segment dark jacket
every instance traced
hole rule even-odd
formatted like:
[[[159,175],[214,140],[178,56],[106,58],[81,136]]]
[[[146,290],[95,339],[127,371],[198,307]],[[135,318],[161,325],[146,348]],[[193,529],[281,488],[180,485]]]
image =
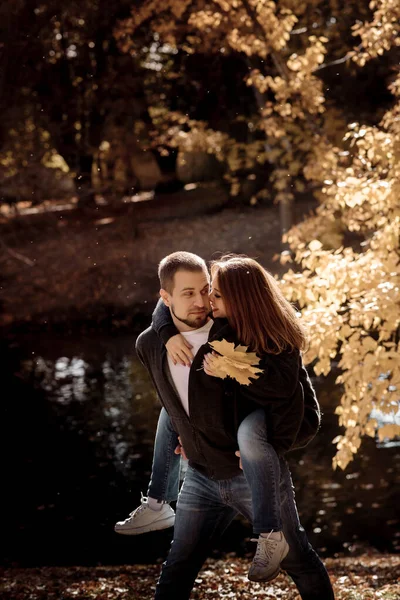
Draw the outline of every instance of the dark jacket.
[[[164,344],[155,331],[150,327],[137,337],[136,350],[139,358],[149,372],[161,402],[168,413],[174,428],[181,438],[182,444],[189,459],[189,464],[212,479],[226,479],[240,474],[238,460],[234,453],[237,447],[233,426],[231,400],[224,392],[223,380],[206,376],[203,371],[195,371],[200,368],[203,356],[209,349],[207,344],[201,347],[191,367],[189,378],[189,405],[190,419],[186,413],[174,385],[169,368]],[[198,379],[207,377],[208,381],[203,381],[204,385],[198,386]]]
[[[252,411],[259,405],[266,407],[268,436],[277,451],[281,453],[306,446],[315,436],[320,426],[321,420],[321,413],[314,389],[301,357],[298,352],[288,353],[283,352],[279,355],[264,354],[259,365],[265,372],[248,386],[242,385],[229,378],[225,380],[224,392],[236,398],[235,408],[238,424],[250,412],[248,403],[252,403]],[[179,333],[172,320],[169,310],[160,299],[153,313],[152,326],[161,338],[165,345],[172,336]],[[212,331],[214,339],[222,339],[239,344],[226,319],[216,319]],[[299,382],[302,389],[302,401],[299,395]],[[295,436],[297,424],[299,428]],[[211,350],[209,347],[205,353]],[[199,385],[203,382],[199,379]],[[211,331],[209,341],[211,341]]]
[[[199,350],[191,366],[189,378],[189,405],[190,419],[186,414],[174,386],[168,365],[164,342],[154,329],[150,327],[138,337],[136,347],[139,358],[149,371],[161,401],[168,413],[175,429],[179,434],[191,465],[211,478],[220,479],[230,478],[241,473],[234,453],[237,448],[237,429],[244,417],[261,405],[265,407],[267,416],[267,423],[277,423],[277,427],[270,428],[269,434],[271,442],[279,452],[283,452],[293,447],[298,438],[303,420],[303,390],[299,378],[301,367],[301,360],[298,353],[283,353],[277,356],[265,355],[260,366],[266,371],[261,377],[264,383],[259,382],[253,393],[249,393],[252,384],[243,392],[242,388],[247,388],[228,378],[224,380],[207,376],[202,369],[203,356],[211,350],[208,344],[203,345]],[[235,341],[233,333],[226,321],[217,319],[214,323],[209,336],[209,341],[223,338],[229,341]],[[170,337],[172,330],[168,333],[163,326],[163,335]]]

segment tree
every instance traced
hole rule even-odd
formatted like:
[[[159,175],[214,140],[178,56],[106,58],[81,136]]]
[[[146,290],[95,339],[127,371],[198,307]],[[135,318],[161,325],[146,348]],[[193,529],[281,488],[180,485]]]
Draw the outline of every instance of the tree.
[[[309,160],[314,160],[313,149],[316,135],[338,136],[338,127],[345,131],[345,120],[341,110],[323,94],[324,81],[319,75],[325,55],[329,52],[329,61],[342,63],[351,49],[351,25],[370,10],[358,2],[324,1],[301,2],[286,0],[279,3],[261,0],[183,0],[166,0],[161,3],[154,0],[144,0],[132,8],[131,17],[120,23],[116,30],[116,36],[121,48],[127,52],[139,53],[137,42],[143,29],[150,29],[165,42],[175,48],[178,54],[200,55],[204,62],[212,63],[217,55],[225,61],[232,56],[240,67],[250,94],[236,93],[236,97],[244,97],[246,107],[238,105],[228,130],[223,129],[225,145],[214,144],[216,151],[229,167],[226,177],[230,183],[232,196],[237,194],[244,177],[255,179],[257,171],[263,170],[268,178],[251,198],[252,205],[267,197],[280,204],[282,231],[287,231],[292,221],[292,206],[295,195],[306,190],[307,181],[304,177],[304,169]],[[212,153],[214,139],[221,139],[213,133],[213,126],[207,128],[205,145]],[[234,124],[246,127],[246,136],[237,137]],[[181,131],[175,131],[176,145],[182,143]],[[184,143],[188,143],[190,128],[184,137]],[[180,66],[186,66],[183,59]]]
[[[21,0],[1,8],[5,15],[4,26],[0,33],[3,44],[2,101],[0,148],[2,152],[2,166],[13,173],[42,162],[46,164],[55,157],[64,164],[74,179],[78,196],[81,202],[92,201],[94,194],[92,175],[101,144],[104,140],[111,144],[118,136],[121,123],[132,138],[136,138],[135,125],[138,121],[151,124],[142,83],[143,77],[135,59],[122,53],[117,49],[113,35],[113,28],[118,19],[127,15],[128,0],[73,2],[64,3],[57,0],[48,0],[38,4],[30,0]]]
[[[282,231],[288,230],[291,223],[290,206],[296,193],[312,187],[320,203],[317,213],[289,232],[285,238],[302,270],[291,271],[283,278],[287,296],[299,304],[310,327],[310,349],[307,356],[317,374],[327,374],[338,354],[342,371],[338,381],[345,389],[337,412],[346,432],[335,440],[339,447],[333,465],[344,468],[361,444],[361,435],[378,433],[381,439],[400,433],[400,428],[397,424],[384,425],[372,416],[375,408],[389,415],[397,405],[400,371],[398,298],[399,292],[399,210],[398,206],[399,180],[399,103],[387,110],[395,95],[399,95],[400,82],[397,78],[390,86],[390,94],[379,94],[380,109],[369,115],[364,102],[360,109],[350,101],[344,111],[343,96],[354,94],[354,86],[367,90],[364,74],[374,60],[374,73],[380,73],[373,85],[380,88],[398,59],[400,8],[396,0],[382,0],[370,3],[331,1],[213,0],[144,0],[117,29],[116,36],[124,51],[135,52],[135,38],[143,27],[150,28],[166,42],[182,52],[199,53],[206,59],[216,53],[239,56],[247,63],[246,83],[253,91],[258,110],[240,117],[258,134],[241,145],[230,136],[220,136],[204,127],[203,136],[228,162],[235,153],[238,158],[229,171],[233,192],[237,186],[241,159],[253,170],[257,162],[273,167],[269,178],[274,198],[282,208]],[[188,140],[196,124],[192,123],[189,132],[167,127],[171,138]],[[341,68],[348,80],[341,84],[342,99],[336,88],[331,95],[329,90]],[[348,116],[355,121],[356,112],[367,124],[348,124]],[[290,260],[290,253],[284,253],[283,261]]]
[[[303,308],[303,315],[310,325],[311,341],[308,360],[315,361],[314,369],[317,374],[327,374],[339,356],[341,373],[337,379],[344,391],[336,411],[345,432],[334,439],[338,449],[333,465],[345,468],[359,448],[363,435],[378,436],[381,441],[400,436],[400,426],[395,416],[399,409],[400,363],[399,309],[400,267],[399,243],[400,227],[399,187],[400,166],[400,76],[388,86],[395,98],[394,105],[375,126],[351,123],[345,138],[350,144],[350,151],[342,158],[338,150],[321,140],[315,151],[322,158],[307,170],[307,177],[324,184],[320,205],[315,215],[288,233],[288,241],[295,254],[295,260],[303,269],[301,273],[290,271],[284,278],[287,295]],[[369,5],[375,9],[371,21],[354,26],[354,34],[361,37],[361,50],[351,56],[361,67],[399,45],[400,5],[390,0],[383,0]]]

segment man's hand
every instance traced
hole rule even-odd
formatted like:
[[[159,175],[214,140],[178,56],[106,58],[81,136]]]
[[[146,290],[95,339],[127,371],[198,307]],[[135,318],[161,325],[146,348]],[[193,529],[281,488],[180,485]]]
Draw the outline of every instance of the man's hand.
[[[178,437],[179,443],[179,445],[175,448],[174,453],[179,455],[180,454],[185,460],[189,460],[188,459],[185,452],[183,447],[181,444],[181,439],[182,438]]]
[[[235,454],[238,458],[239,456],[239,465],[240,469],[244,470],[243,469],[243,468],[242,464],[240,451],[236,451]]]
[[[168,354],[173,361],[174,365],[178,364],[190,367],[192,361],[194,357],[191,351],[192,346],[181,334],[177,334],[169,339],[167,343],[166,342],[166,347]]]

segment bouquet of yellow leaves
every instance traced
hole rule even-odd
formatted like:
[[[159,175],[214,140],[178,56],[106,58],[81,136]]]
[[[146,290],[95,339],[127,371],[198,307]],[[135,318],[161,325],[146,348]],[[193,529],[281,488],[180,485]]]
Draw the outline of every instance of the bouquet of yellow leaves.
[[[213,355],[212,364],[212,372],[213,376],[224,379],[228,376],[234,379],[243,385],[249,385],[251,382],[250,378],[256,379],[264,371],[254,366],[259,364],[260,359],[255,352],[247,352],[248,347],[239,345],[235,347],[234,343],[231,343],[224,340],[211,342],[208,344],[219,354]]]

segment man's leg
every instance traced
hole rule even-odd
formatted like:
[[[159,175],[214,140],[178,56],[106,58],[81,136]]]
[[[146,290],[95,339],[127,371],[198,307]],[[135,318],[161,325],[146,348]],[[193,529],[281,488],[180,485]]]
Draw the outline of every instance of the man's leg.
[[[193,469],[189,467],[178,499],[173,540],[169,554],[166,561],[163,565],[162,572],[156,588],[155,600],[188,600],[195,580],[208,554],[213,539],[222,534],[234,517],[237,511],[225,504],[220,494],[219,482],[210,480]]]
[[[300,523],[295,502],[292,482],[290,472],[285,460],[280,458],[281,468],[280,490],[281,502],[281,514],[284,534],[290,548],[288,554],[281,564],[283,568],[293,580],[296,585],[303,600],[334,600],[334,594],[328,574],[322,562],[308,541],[307,536]],[[243,474],[231,480],[230,504],[252,522],[252,501],[250,489]]]
[[[334,594],[328,573],[321,560],[309,542],[306,533],[299,520],[291,475],[286,460],[281,458],[281,510],[284,534],[289,544],[290,549],[288,554],[282,563],[282,568],[290,575],[297,587],[303,600],[334,600]]]

